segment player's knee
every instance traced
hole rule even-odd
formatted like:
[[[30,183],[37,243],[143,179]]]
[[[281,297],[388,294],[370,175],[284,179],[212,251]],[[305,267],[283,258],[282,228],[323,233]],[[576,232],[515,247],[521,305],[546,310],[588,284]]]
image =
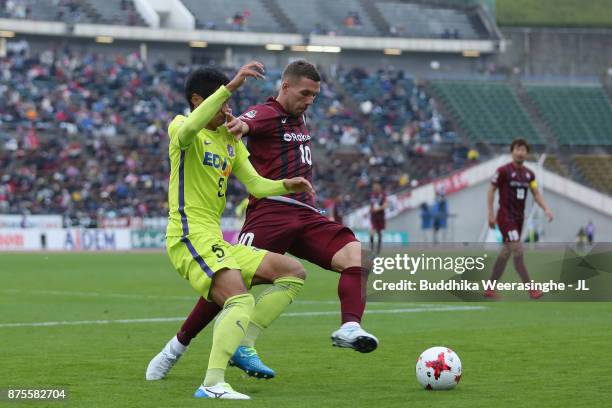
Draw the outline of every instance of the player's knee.
[[[361,243],[359,241],[355,241],[350,243],[346,246],[349,250],[348,256],[348,260],[349,266],[352,266],[361,265],[361,261],[362,249]]]
[[[502,253],[500,253],[499,258],[505,261],[506,261],[510,258],[511,254],[509,251],[508,252]]]
[[[523,256],[523,249],[521,248],[515,248],[517,249],[513,249],[512,253],[513,257],[519,257]]]
[[[362,266],[362,248],[361,243],[357,241],[354,241],[347,244],[334,255],[332,259],[332,269],[337,272],[340,272],[348,268],[358,266]]]
[[[209,290],[208,298],[219,305],[222,306],[227,299],[248,293],[241,274],[239,270],[231,269],[224,269],[215,273],[215,274],[212,280],[211,286]]]
[[[520,242],[514,242],[510,244],[510,246],[511,252],[514,257],[521,256],[523,255],[523,250],[522,246]]]
[[[288,269],[288,275],[291,276],[299,278],[303,280],[307,279],[306,278],[306,271],[303,265],[299,262],[293,259],[289,258],[291,260],[290,265]]]

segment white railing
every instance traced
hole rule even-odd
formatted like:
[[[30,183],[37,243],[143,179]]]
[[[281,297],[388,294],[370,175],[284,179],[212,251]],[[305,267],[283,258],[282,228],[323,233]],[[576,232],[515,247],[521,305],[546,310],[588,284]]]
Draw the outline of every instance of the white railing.
[[[180,0],[138,0],[136,1],[147,3],[150,8],[155,11],[158,16],[160,16],[160,24],[155,27],[158,27],[185,30],[195,30],[195,18],[191,12],[186,8]]]
[[[40,21],[35,21],[19,19],[4,19],[0,18],[0,30],[5,31],[12,31],[18,33],[25,34],[48,35],[63,35],[67,34],[67,24],[62,22]]]
[[[160,27],[160,17],[157,12],[153,8],[148,0],[134,0],[134,4],[136,9],[140,15],[149,27],[156,28]]]
[[[195,20],[189,11],[176,0],[177,7],[171,7],[169,18],[165,23],[168,27],[154,28],[162,24],[159,13],[167,10],[168,4],[176,4],[172,0],[156,9],[157,0],[137,0],[138,10],[150,27],[137,27],[114,25],[86,24],[75,24],[72,34],[78,37],[110,36],[117,39],[140,41],[185,42],[203,40],[213,44],[257,45],[280,44],[287,46],[304,44],[303,35],[292,33],[272,33],[207,30],[193,30]],[[388,48],[416,52],[443,52],[460,53],[464,51],[473,51],[483,53],[491,53],[496,51],[494,41],[488,40],[433,39],[382,37],[332,36],[310,35],[310,45],[331,46],[356,50],[383,50]],[[0,19],[0,29],[25,34],[52,35],[68,35],[67,25],[63,23],[8,19]]]
[[[314,45],[331,46],[338,46],[342,48],[366,50],[397,49],[404,51],[419,52],[440,52],[461,53],[464,51],[476,51],[482,53],[491,53],[496,52],[495,41],[489,40],[436,39],[426,38],[407,38],[385,37],[345,36],[310,35],[310,43]]]

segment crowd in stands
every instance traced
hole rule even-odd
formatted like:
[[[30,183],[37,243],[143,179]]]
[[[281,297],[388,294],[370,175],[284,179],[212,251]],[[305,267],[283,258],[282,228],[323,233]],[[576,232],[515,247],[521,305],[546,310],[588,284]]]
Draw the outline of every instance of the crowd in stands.
[[[315,24],[309,34],[318,35],[326,35],[335,36],[341,33],[347,35],[360,35],[364,26],[362,18],[359,12],[355,11],[348,11],[342,21],[342,26],[329,26],[319,22]],[[348,29],[343,31],[342,28]]]
[[[32,10],[31,6],[22,0],[0,0],[0,17],[5,18],[32,19]]]
[[[79,2],[75,0],[55,0],[54,5],[57,11],[56,14],[56,20],[74,24],[82,22],[86,14]]]
[[[133,2],[128,0],[121,0],[118,5],[112,16],[100,16],[91,8],[92,15],[88,15],[82,1],[76,0],[47,0],[42,4],[38,3],[34,0],[0,0],[0,18],[22,19],[45,20],[63,22],[70,24],[85,23],[94,23],[117,24],[131,26],[139,25],[139,15]],[[35,9],[38,5],[43,6]]]
[[[61,21],[69,24],[88,23],[114,24],[131,26],[146,25],[140,16],[133,0],[122,0],[105,5],[104,0],[87,1],[79,0],[0,0],[0,18],[29,19],[55,21]],[[331,19],[314,20],[311,25],[300,29],[303,34],[326,35],[389,35],[395,37],[414,36],[437,37],[445,39],[457,39],[465,37],[464,28],[460,29],[439,16],[439,21],[434,18],[431,27],[415,29],[414,22],[390,18],[388,22],[388,32],[380,32],[368,22],[373,18],[366,12],[347,8],[346,5],[331,2],[326,6],[333,11]],[[262,20],[262,13],[271,19],[272,12],[261,10],[252,12],[246,4],[240,9],[229,7],[220,14],[211,16],[206,7],[215,3],[210,1],[199,3],[195,0],[184,3],[197,20],[199,28],[211,30],[260,31],[270,30],[276,31]],[[290,14],[290,9],[283,8],[283,4],[279,1],[280,13]],[[456,24],[464,22],[460,13]],[[414,8],[415,4],[407,4],[406,7]],[[418,7],[412,14],[419,15]],[[352,6],[357,7],[359,2],[355,2]],[[402,10],[402,4],[395,6]],[[424,10],[436,10],[425,7]],[[397,18],[397,12],[392,14]]]
[[[183,99],[182,88],[190,67],[184,64],[145,63],[136,54],[105,57],[94,54],[77,54],[68,49],[49,50],[35,55],[24,49],[0,60],[0,142],[0,213],[60,213],[76,219],[119,216],[167,216],[167,187],[169,168],[167,157],[167,124],[177,114],[185,113],[187,106]],[[378,180],[390,192],[445,174],[466,162],[468,149],[458,142],[422,85],[416,82],[408,89],[405,85],[412,80],[404,72],[389,67],[371,73],[361,69],[324,69],[321,94],[309,114],[309,125],[313,141],[315,184],[321,207],[340,194],[350,196],[351,207],[358,206],[368,197],[370,184]],[[251,83],[241,89],[233,99],[235,112],[244,112],[247,107],[275,94],[281,71],[272,67],[267,70],[268,80]],[[247,193],[234,177],[228,187],[228,214],[233,214],[233,208]],[[382,87],[376,94],[358,94],[351,90],[374,83]]]
[[[359,12],[353,11],[349,11],[343,21],[344,25],[348,28],[353,28],[362,26],[361,16],[360,16]]]
[[[236,12],[229,20],[229,22],[235,30],[245,30],[248,25],[249,18],[251,13],[246,7],[244,10]]]
[[[370,73],[363,68],[341,69],[336,73],[336,81],[343,92],[337,92],[328,104],[319,104],[319,108],[326,107],[324,119],[319,121],[315,129],[318,142],[324,145],[323,160],[316,164],[319,174],[324,167],[324,174],[319,176],[329,180],[327,186],[336,187],[332,180],[347,180],[344,184],[352,186],[353,196],[359,201],[363,200],[373,182],[379,182],[389,190],[393,191],[444,175],[466,164],[467,148],[459,142],[455,133],[448,130],[448,126],[438,109],[434,99],[427,93],[423,84],[416,82],[402,70],[387,67]],[[330,191],[328,195],[333,197],[342,191]]]
[[[0,150],[0,213],[68,213],[78,218],[117,215],[165,216],[168,173],[166,125],[173,115],[184,112],[185,105],[179,92],[188,71],[186,66],[179,65],[169,68],[162,63],[148,68],[135,54],[108,59],[92,54],[78,55],[66,50],[50,50],[34,56],[25,51],[0,59],[0,93],[5,96],[0,100],[0,135],[2,146]]]

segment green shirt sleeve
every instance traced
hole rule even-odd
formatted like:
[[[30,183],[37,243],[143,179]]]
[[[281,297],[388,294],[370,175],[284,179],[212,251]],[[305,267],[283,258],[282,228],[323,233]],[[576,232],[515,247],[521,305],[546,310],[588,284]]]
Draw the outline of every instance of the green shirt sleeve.
[[[244,217],[242,216],[244,215],[249,203],[249,199],[250,198],[246,197],[239,203],[235,210],[235,215],[240,218]]]
[[[257,198],[261,198],[278,195],[284,195],[291,192],[283,186],[283,180],[271,180],[260,176],[253,167],[248,158],[249,154],[241,140],[237,144],[237,150],[234,173],[240,182],[245,185],[249,193]]]
[[[176,131],[179,147],[184,150],[190,146],[198,132],[208,124],[219,110],[225,101],[231,96],[231,93],[223,84],[220,88],[207,98],[183,120],[177,124],[177,128],[171,130]]]
[[[178,135],[178,129],[180,128],[186,117],[182,115],[177,115],[172,121],[169,126],[168,129],[170,144],[180,148],[180,147],[177,135]]]

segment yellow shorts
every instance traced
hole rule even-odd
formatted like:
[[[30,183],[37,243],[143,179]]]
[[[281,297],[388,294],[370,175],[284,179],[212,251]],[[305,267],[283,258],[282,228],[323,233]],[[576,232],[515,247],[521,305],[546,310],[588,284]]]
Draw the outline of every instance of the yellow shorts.
[[[214,273],[223,269],[235,269],[240,270],[247,289],[251,287],[252,279],[268,251],[240,244],[232,245],[217,237],[212,237],[206,234],[191,234],[187,237],[166,237],[166,247],[168,255],[173,265],[180,275],[189,281],[192,287],[207,300]]]

